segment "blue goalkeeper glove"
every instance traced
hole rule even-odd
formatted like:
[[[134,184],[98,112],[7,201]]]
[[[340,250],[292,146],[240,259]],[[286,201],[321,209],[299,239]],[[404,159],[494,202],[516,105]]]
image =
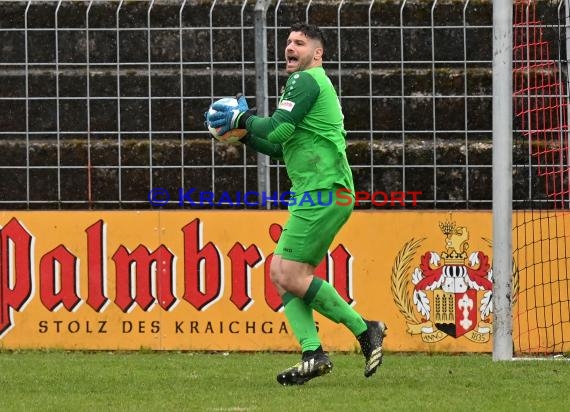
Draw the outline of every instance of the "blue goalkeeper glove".
[[[238,103],[238,107],[226,105],[220,103],[216,103],[211,107],[215,112],[211,114],[207,113],[207,121],[210,126],[217,129],[220,128],[218,132],[221,136],[232,129],[240,128],[245,129],[245,121],[251,116],[247,102],[244,96],[241,93],[236,96]]]

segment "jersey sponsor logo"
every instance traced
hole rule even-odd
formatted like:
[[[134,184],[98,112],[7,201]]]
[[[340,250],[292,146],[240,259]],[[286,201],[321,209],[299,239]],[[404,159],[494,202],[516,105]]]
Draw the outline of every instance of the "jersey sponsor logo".
[[[295,105],[296,104],[292,101],[288,100],[284,100],[280,102],[278,108],[281,109],[291,112],[293,109]]]

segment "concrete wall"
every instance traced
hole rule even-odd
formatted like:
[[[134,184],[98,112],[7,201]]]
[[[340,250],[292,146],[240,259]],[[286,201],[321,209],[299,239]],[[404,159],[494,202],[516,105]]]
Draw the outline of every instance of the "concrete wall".
[[[0,193],[17,202],[0,207],[145,207],[144,203],[130,205],[116,202],[143,199],[150,186],[183,184],[183,177],[198,189],[211,189],[212,171],[199,168],[182,170],[181,157],[187,166],[209,165],[215,157],[217,164],[255,165],[255,154],[232,146],[213,145],[203,127],[202,114],[210,102],[213,88],[215,96],[231,95],[244,84],[249,94],[255,94],[255,75],[252,64],[220,66],[212,77],[208,62],[254,60],[253,0],[243,10],[245,52],[242,57],[240,40],[233,30],[215,30],[213,40],[214,48],[209,50],[211,1],[190,0],[181,13],[183,26],[196,28],[183,32],[183,61],[198,63],[183,67],[183,93],[185,97],[182,120],[180,106],[180,32],[170,29],[179,25],[180,1],[157,1],[151,12],[151,26],[165,28],[151,33],[150,61],[152,74],[150,94],[148,68],[147,63],[148,2],[125,2],[120,12],[121,36],[117,45],[115,28],[118,2],[95,2],[89,11],[89,40],[85,30],[87,11],[87,2],[64,2],[57,11],[57,2],[35,2],[27,13],[27,65],[24,27],[27,2],[0,2],[0,27],[11,30],[0,30],[0,104],[0,165],[13,167],[0,169]],[[492,1],[471,1],[463,21],[463,0],[439,2],[434,14],[436,48],[432,57],[432,14],[424,1],[407,2],[403,17],[408,27],[403,37],[405,67],[402,73],[399,25],[401,2],[384,0],[375,2],[370,24],[393,29],[374,32],[372,52],[362,38],[362,28],[368,25],[370,1],[351,1],[342,11],[340,49],[337,30],[338,2],[316,1],[309,10],[309,19],[327,29],[327,71],[343,96],[369,96],[380,96],[371,107],[368,99],[343,99],[348,135],[348,153],[351,164],[395,165],[371,174],[371,168],[359,167],[354,170],[357,187],[365,191],[373,184],[386,190],[423,190],[426,201],[421,207],[469,208],[490,207],[491,189],[491,105],[492,11]],[[236,186],[255,191],[258,185],[256,171],[235,169],[232,173],[217,173],[216,190],[235,190]],[[268,9],[267,22],[283,24],[305,19],[308,2],[284,2],[275,14],[275,3]],[[211,22],[216,27],[240,25],[242,1],[218,1]],[[268,57],[276,56],[274,30],[268,30]],[[528,190],[526,179],[515,184],[515,195],[524,197]],[[404,149],[407,165],[450,167],[407,169],[404,177],[402,159]],[[469,134],[437,132],[438,130],[482,130],[486,132]],[[524,164],[527,150],[522,144],[514,158]],[[286,31],[279,32],[277,56],[281,57]],[[270,73],[271,81],[285,82],[284,72]],[[174,98],[153,101],[149,116],[148,95]],[[374,136],[355,132],[369,129],[372,114]],[[465,56],[463,23],[472,26],[467,35]],[[406,109],[402,120],[402,81],[403,77]],[[26,201],[35,199],[54,202],[37,206]],[[435,129],[435,133],[419,134],[412,131]],[[399,136],[388,132],[402,129],[405,141]],[[185,130],[183,148],[180,133],[182,122]],[[179,169],[163,169],[164,165],[180,165]],[[469,59],[466,77],[462,60]],[[430,65],[432,60],[455,63]],[[86,64],[87,48],[89,52],[89,77]],[[338,58],[344,63],[339,77]],[[66,198],[79,204],[61,204]],[[122,97],[119,123],[118,97]],[[118,135],[118,130],[138,132]],[[370,72],[370,53],[375,62]],[[101,203],[80,204],[90,199]],[[287,183],[283,169],[279,177]],[[56,10],[58,32],[54,31]],[[122,61],[118,70],[117,53]]]

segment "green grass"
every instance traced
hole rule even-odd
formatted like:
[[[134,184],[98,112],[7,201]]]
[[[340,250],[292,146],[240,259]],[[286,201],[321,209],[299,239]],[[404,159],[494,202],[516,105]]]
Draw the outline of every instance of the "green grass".
[[[362,376],[363,360],[359,354],[330,354],[335,366],[332,373],[297,387],[281,387],[275,380],[276,372],[296,362],[299,356],[293,354],[249,353],[216,354],[160,352],[99,352],[23,351],[19,352],[0,352],[0,411],[206,411],[349,411],[411,411],[415,410],[484,411],[559,411],[568,408],[570,380],[570,362],[556,361],[493,362],[490,355],[387,354],[381,370],[368,380]]]

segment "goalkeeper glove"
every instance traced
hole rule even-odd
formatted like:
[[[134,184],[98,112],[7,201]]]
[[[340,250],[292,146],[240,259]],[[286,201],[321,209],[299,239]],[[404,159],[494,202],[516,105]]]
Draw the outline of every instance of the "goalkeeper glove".
[[[216,103],[211,107],[215,112],[207,115],[207,121],[210,126],[217,129],[219,134],[222,135],[229,131],[229,130],[238,128],[245,129],[246,121],[252,114],[249,110],[245,97],[241,93],[236,96],[238,103],[238,107]]]

